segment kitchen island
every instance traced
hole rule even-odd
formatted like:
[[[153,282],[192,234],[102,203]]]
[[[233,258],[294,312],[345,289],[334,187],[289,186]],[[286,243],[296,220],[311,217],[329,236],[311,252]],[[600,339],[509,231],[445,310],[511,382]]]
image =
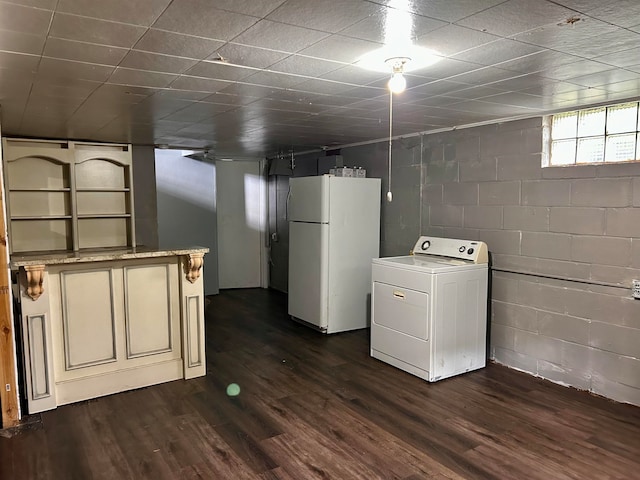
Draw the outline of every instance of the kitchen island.
[[[95,250],[91,251],[21,254],[12,256],[11,269],[18,274],[15,296],[19,300],[21,334],[28,413],[33,413],[53,409],[57,406],[168,381],[205,376],[204,298],[201,271],[206,248],[160,250],[141,248]]]

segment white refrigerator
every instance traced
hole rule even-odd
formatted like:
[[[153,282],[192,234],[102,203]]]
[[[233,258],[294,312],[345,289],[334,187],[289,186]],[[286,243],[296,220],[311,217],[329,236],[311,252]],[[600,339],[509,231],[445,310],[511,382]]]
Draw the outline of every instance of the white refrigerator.
[[[334,333],[368,327],[371,284],[371,260],[379,256],[381,181],[375,178],[354,178],[323,175],[319,176],[291,178],[288,206],[289,232],[289,266],[288,311],[289,315],[325,333]]]

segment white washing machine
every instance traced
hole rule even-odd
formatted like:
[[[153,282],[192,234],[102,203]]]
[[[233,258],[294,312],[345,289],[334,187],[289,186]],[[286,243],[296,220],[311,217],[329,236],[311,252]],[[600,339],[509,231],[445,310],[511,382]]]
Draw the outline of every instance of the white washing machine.
[[[482,242],[422,236],[418,240],[410,256],[372,259],[372,291],[371,356],[431,382],[485,367],[486,361],[488,283],[488,246]]]

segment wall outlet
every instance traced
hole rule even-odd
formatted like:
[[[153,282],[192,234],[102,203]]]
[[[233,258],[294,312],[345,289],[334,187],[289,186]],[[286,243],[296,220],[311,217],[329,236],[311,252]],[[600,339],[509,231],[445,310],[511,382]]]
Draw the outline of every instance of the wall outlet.
[[[632,283],[632,297],[635,299],[640,299],[640,280],[633,280]]]

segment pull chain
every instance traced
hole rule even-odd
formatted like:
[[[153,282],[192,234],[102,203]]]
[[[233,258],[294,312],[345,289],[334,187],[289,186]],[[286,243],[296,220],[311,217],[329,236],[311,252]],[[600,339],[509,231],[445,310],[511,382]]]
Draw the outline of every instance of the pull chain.
[[[388,161],[388,184],[387,201],[392,203],[391,181],[392,159],[392,131],[393,109],[393,93],[390,89],[389,96],[389,138]]]

